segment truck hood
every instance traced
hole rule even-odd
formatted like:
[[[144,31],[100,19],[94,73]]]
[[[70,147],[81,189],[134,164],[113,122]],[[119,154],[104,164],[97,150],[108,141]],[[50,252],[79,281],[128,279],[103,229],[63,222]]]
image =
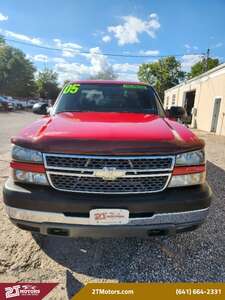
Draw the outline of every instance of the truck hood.
[[[20,146],[38,150],[44,152],[59,153],[82,154],[111,155],[115,155],[170,154],[174,154],[199,149],[204,147],[204,142],[200,140],[187,128],[183,125],[171,120],[154,115],[149,114],[129,113],[111,113],[89,112],[67,112],[45,117],[25,127],[17,137],[12,138],[12,142]]]

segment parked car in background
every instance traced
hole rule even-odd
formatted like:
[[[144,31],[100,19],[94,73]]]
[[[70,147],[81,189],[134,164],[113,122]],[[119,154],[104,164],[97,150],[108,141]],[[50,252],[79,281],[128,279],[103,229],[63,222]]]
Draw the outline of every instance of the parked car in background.
[[[16,99],[12,99],[12,103],[13,102],[15,107],[17,110],[21,110],[25,108],[24,107],[22,103],[22,101]]]
[[[2,111],[7,110],[5,108],[5,104],[3,100],[0,98],[0,111]]]
[[[9,109],[9,103],[3,98],[5,97],[0,96],[0,110],[5,111],[9,111],[11,107]]]
[[[6,103],[7,101],[8,107],[8,111],[11,111],[16,110],[16,104],[12,101],[14,100],[5,99],[4,99]]]
[[[34,111],[32,112],[39,111],[40,113],[41,114],[45,114],[46,112],[46,110],[47,112],[49,108],[47,103],[41,102],[36,103],[34,104],[32,110]]]
[[[9,111],[22,110],[28,108],[26,107],[32,108],[33,106],[33,102],[29,104],[28,105],[28,100],[21,100],[13,98],[9,96],[0,96],[1,101],[0,110]]]
[[[27,101],[25,100],[20,100],[20,104],[22,105],[22,109],[26,109],[27,107]]]
[[[38,102],[35,100],[27,100],[26,103],[26,108],[28,109],[32,109],[34,104]]]
[[[7,101],[8,106],[8,110],[10,111],[19,109],[18,107],[17,100],[12,98],[13,97],[6,96],[2,96],[2,98],[3,98],[6,103]]]

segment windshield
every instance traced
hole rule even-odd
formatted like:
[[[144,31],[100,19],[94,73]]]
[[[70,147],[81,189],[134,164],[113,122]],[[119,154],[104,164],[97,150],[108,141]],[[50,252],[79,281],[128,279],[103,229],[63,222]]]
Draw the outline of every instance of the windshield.
[[[54,113],[79,111],[80,112],[88,111],[99,112],[122,112],[141,113],[158,114],[159,106],[158,100],[154,91],[151,87],[146,85],[106,84],[80,84],[72,83],[65,86],[59,97],[54,109]]]

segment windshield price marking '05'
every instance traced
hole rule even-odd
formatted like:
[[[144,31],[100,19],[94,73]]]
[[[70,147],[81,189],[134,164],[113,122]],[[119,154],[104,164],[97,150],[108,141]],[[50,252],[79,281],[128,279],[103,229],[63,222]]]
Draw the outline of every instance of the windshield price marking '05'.
[[[74,94],[78,92],[80,87],[80,84],[70,84],[66,86],[63,91],[63,94]]]

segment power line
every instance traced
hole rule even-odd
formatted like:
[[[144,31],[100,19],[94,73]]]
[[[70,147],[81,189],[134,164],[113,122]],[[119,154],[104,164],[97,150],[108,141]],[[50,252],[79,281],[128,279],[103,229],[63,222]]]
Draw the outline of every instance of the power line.
[[[189,53],[178,54],[158,55],[134,55],[110,53],[92,53],[89,51],[74,50],[70,48],[58,48],[40,45],[34,44],[29,43],[8,38],[3,35],[1,35],[5,40],[11,42],[20,44],[24,45],[38,48],[48,50],[55,51],[59,51],[61,52],[62,50],[72,52],[70,53],[79,54],[92,54],[100,56],[122,57],[131,58],[162,58],[170,56],[181,57],[185,55],[205,55],[205,53]]]

